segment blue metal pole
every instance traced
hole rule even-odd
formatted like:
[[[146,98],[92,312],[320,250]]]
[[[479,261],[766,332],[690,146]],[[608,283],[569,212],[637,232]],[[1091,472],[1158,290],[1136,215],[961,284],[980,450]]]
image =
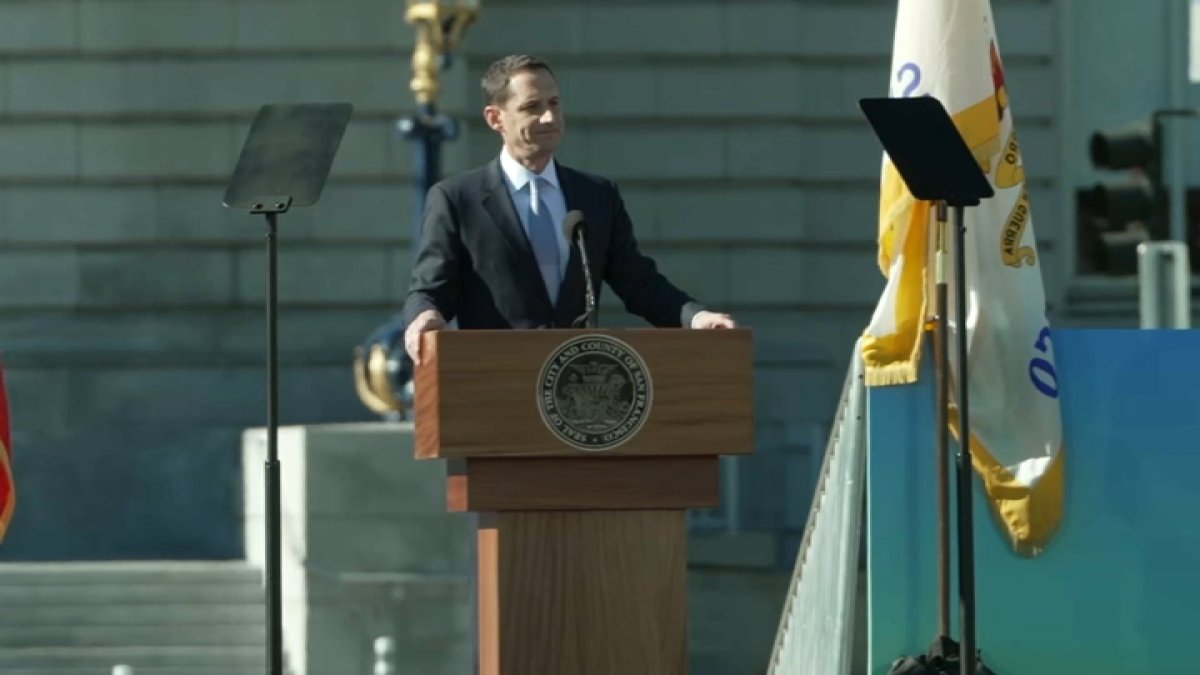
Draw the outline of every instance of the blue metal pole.
[[[457,125],[452,118],[439,114],[434,104],[424,104],[416,115],[400,120],[399,127],[404,136],[413,142],[416,173],[414,177],[415,197],[413,205],[412,244],[411,254],[414,260],[422,237],[421,224],[423,216],[425,199],[429,191],[441,178],[441,153],[443,142],[456,138],[458,130]]]

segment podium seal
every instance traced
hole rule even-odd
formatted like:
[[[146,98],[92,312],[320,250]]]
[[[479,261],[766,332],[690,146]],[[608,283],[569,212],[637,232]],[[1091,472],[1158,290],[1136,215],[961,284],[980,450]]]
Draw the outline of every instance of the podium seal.
[[[537,386],[538,409],[545,424],[560,440],[580,450],[599,451],[612,449],[629,440],[641,429],[649,415],[653,400],[653,388],[649,371],[640,355],[626,342],[604,335],[582,335],[563,342],[543,364]]]

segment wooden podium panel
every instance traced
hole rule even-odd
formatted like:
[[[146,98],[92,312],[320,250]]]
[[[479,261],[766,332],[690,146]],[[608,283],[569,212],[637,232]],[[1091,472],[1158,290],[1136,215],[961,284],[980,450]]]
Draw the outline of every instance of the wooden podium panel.
[[[608,512],[552,512],[484,514],[478,532],[479,595],[479,647],[481,675],[684,675],[687,671],[687,596],[685,512],[681,511],[636,511]]]
[[[462,512],[597,509],[668,509],[713,508],[719,506],[719,466],[717,457],[693,456],[661,457],[585,457],[575,458],[485,458],[454,460],[450,463],[447,496],[449,512]]]
[[[441,331],[424,335],[422,366],[416,370],[417,458],[437,458],[582,454],[556,438],[539,413],[540,377],[548,360],[565,341],[589,335],[605,335],[627,344],[642,359],[650,379],[653,401],[643,426],[629,441],[601,453],[623,455],[706,455],[749,454],[753,448],[752,334],[745,330],[638,329],[634,330],[545,330]]]
[[[423,336],[423,364],[416,369],[416,457],[448,460],[447,510],[479,512],[477,584],[479,675],[687,675],[686,509],[719,507],[719,456],[752,453],[754,440],[752,339],[748,330],[644,329],[640,330],[561,330],[439,331]]]

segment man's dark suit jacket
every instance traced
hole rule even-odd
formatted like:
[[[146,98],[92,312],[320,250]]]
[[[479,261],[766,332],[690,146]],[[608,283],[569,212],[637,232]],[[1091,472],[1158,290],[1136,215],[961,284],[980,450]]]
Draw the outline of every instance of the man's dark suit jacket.
[[[447,321],[457,318],[459,329],[567,328],[585,311],[585,283],[579,251],[573,244],[556,305],[552,305],[498,160],[442,181],[432,187],[426,199],[421,248],[417,257],[404,310],[406,326],[425,309],[437,309]],[[658,272],[654,261],[639,251],[629,218],[616,186],[607,179],[556,164],[557,174],[568,212],[579,209],[587,218],[586,244],[597,297],[603,280],[619,295],[628,311],[659,327],[689,326],[695,313],[704,308]]]

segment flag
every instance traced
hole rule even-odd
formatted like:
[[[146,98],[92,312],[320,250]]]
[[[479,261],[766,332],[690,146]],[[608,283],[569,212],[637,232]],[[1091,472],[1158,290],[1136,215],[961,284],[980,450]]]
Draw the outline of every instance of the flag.
[[[3,541],[14,511],[16,500],[16,494],[14,477],[12,469],[12,446],[9,410],[6,387],[3,376],[3,369],[0,365],[0,446],[0,503],[0,541]]]
[[[972,463],[984,486],[992,515],[1018,555],[1037,556],[1056,532],[1062,519],[1065,453],[1054,352],[1045,311],[1045,294],[1028,195],[1025,172],[988,0],[899,0],[895,31],[889,97],[933,96],[943,104],[995,190],[995,196],[965,210],[968,356]],[[877,259],[887,283],[862,339],[866,384],[873,386],[916,382],[922,343],[933,308],[932,241],[936,226],[933,204],[914,199],[885,154],[882,162]],[[949,307],[954,307],[959,290],[948,274]],[[952,314],[948,327],[950,345],[956,344],[958,327]],[[951,398],[951,432],[958,438],[956,405]],[[958,382],[957,364],[951,358],[951,381]]]

